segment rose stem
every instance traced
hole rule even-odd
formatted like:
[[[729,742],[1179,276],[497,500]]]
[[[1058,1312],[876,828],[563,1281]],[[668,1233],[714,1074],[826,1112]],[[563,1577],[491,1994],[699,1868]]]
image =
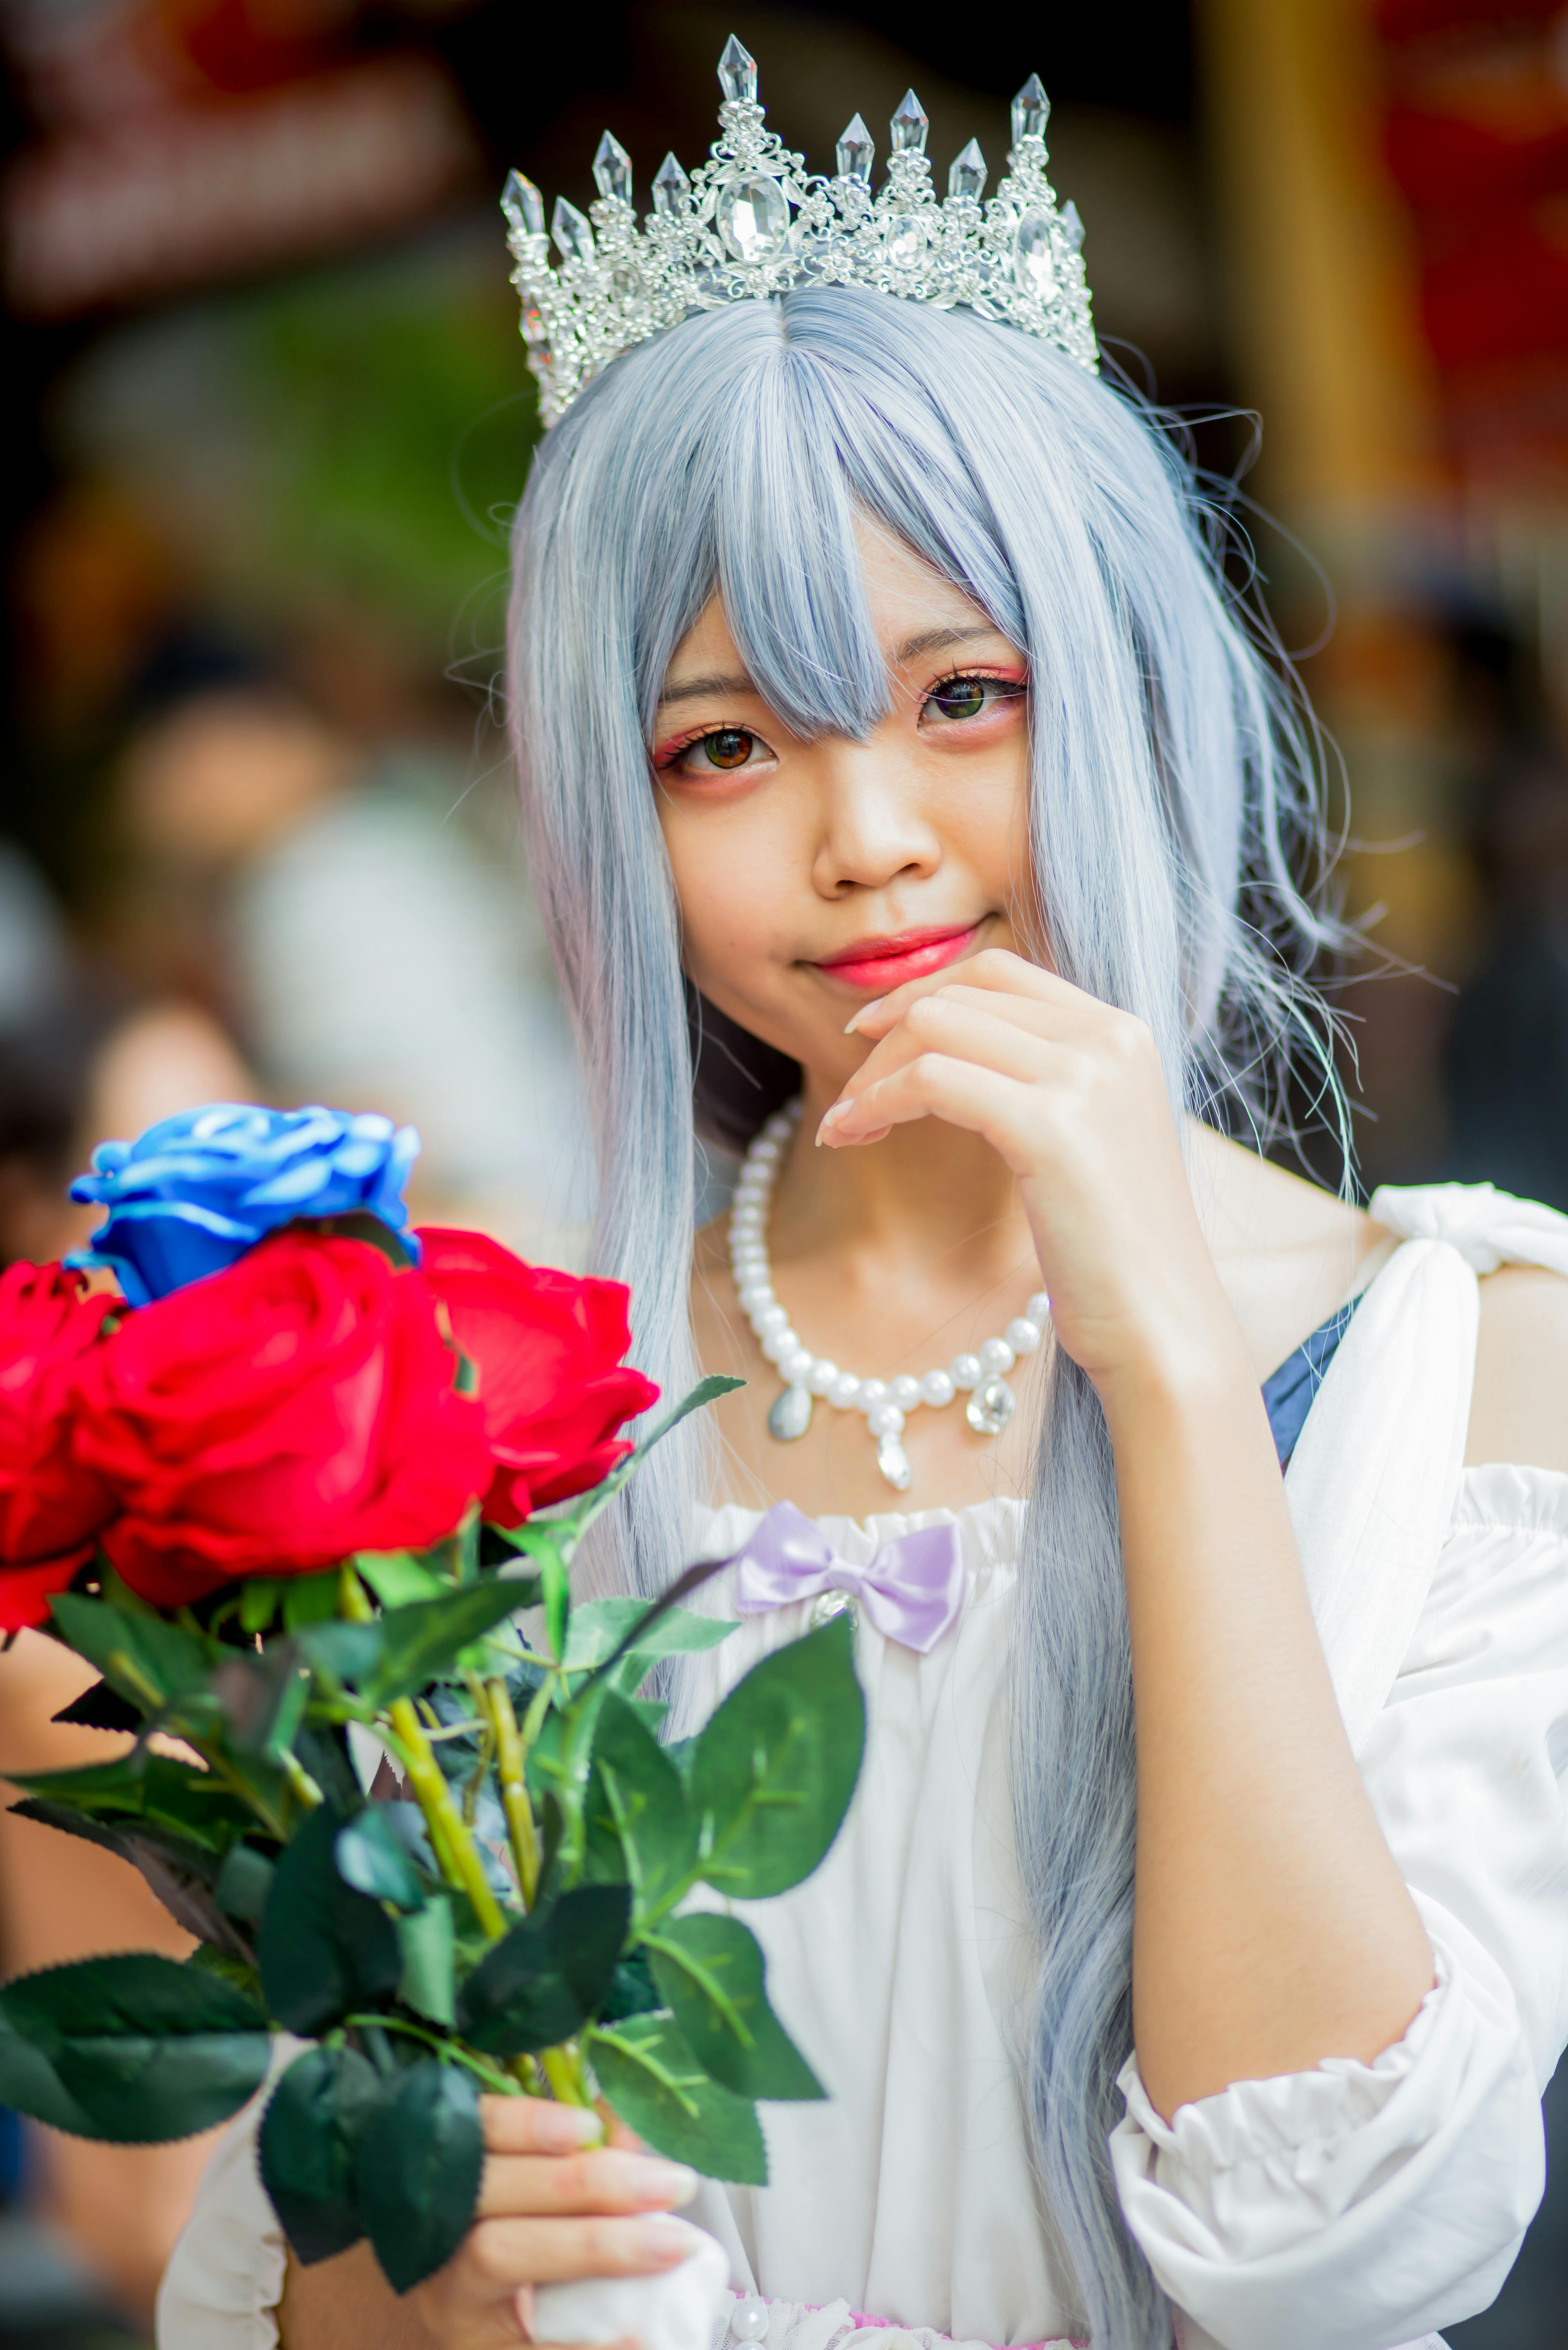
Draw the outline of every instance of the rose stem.
[[[395,1700],[388,1709],[388,1722],[404,1754],[408,1779],[430,1828],[433,1846],[444,1874],[467,1895],[482,1931],[493,1942],[507,1931],[507,1920],[486,1877],[478,1853],[410,1700]],[[578,2052],[571,2043],[540,2053],[537,2060],[557,2101],[592,2107]],[[358,1575],[346,1563],[340,1575],[340,1613],[351,1621],[373,1621],[375,1610]]]
[[[467,1895],[482,1931],[493,1942],[507,1932],[507,1920],[484,1872],[483,1863],[436,1758],[414,1704],[406,1697],[389,1705],[387,1719],[404,1757],[408,1781],[426,1819],[443,1874]],[[358,1575],[346,1564],[340,1576],[340,1612],[351,1621],[373,1622],[375,1611]]]
[[[519,1887],[525,1908],[532,1909],[537,1887],[540,1860],[537,1833],[525,1785],[524,1752],[510,1694],[504,1680],[494,1677],[484,1685],[495,1736],[500,1792]]]

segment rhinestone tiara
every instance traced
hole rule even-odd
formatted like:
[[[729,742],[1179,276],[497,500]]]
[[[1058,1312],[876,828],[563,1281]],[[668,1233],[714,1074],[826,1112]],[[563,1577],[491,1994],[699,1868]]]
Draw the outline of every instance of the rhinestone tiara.
[[[631,201],[631,159],[607,130],[592,166],[599,193],[587,216],[558,197],[550,224],[561,266],[550,264],[543,198],[532,181],[513,171],[502,196],[530,368],[540,384],[541,418],[546,429],[564,414],[584,386],[623,352],[694,312],[774,296],[799,285],[857,285],[947,309],[960,305],[1044,338],[1092,372],[1099,362],[1082,257],[1083,226],[1072,203],[1059,207],[1046,175],[1048,99],[1033,74],[1012,101],[1009,175],[982,204],[988,166],[972,138],[950,168],[946,201],[937,199],[925,151],[929,120],[911,89],[891,120],[891,149],[881,189],[871,193],[874,141],[857,112],[837,143],[836,176],[806,175],[803,159],[765,129],[754,61],[732,36],[719,62],[721,135],[692,176],[670,153],[653,181],[653,210],[640,226]]]

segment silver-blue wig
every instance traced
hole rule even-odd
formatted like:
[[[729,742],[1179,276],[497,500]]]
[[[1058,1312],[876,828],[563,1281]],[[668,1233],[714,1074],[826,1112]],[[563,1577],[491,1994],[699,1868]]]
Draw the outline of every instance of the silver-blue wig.
[[[1175,444],[1119,392],[1023,332],[860,290],[823,287],[695,317],[618,359],[580,399],[542,448],[516,523],[511,638],[512,715],[538,892],[576,1028],[593,1106],[599,1192],[593,1268],[632,1284],[636,1362],[676,1396],[697,1377],[688,1303],[697,1156],[693,1055],[678,909],[655,807],[647,749],[667,663],[716,587],[751,677],[794,732],[864,737],[890,699],[857,552],[857,518],[869,515],[981,607],[1032,665],[1032,854],[1052,961],[1067,979],[1148,1024],[1179,1106],[1228,1114],[1262,1140],[1274,1128],[1292,1049],[1332,1096],[1323,1021],[1301,974],[1334,931],[1292,879],[1297,854],[1323,840],[1314,763],[1290,697],[1258,653],[1214,561],[1210,518]],[[1048,1378],[1022,1565],[1011,1727],[1017,1849],[1040,1951],[1023,2087],[1042,2187],[1096,2350],[1167,2350],[1171,2314],[1118,2212],[1106,2141],[1121,2107],[1115,2079],[1129,2050],[1136,1766],[1129,1647],[1110,1444],[1093,1389],[1060,1354]],[[693,1508],[713,1471],[702,1430],[689,1421],[628,1492],[592,1565],[595,1584],[656,1593],[693,1555]],[[778,1097],[777,1069],[758,1053],[756,1123]]]

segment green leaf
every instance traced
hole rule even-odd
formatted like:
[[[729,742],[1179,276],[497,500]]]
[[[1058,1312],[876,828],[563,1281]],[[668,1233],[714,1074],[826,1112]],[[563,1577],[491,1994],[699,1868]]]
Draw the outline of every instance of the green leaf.
[[[242,1589],[240,1604],[240,1628],[247,1637],[267,1632],[277,1611],[284,1587],[283,1580],[276,1578],[254,1578],[246,1581]]]
[[[258,2147],[262,2180],[294,2252],[306,2265],[336,2255],[358,2241],[363,2232],[356,2199],[356,2156],[358,2137],[380,2105],[383,2085],[368,2058],[349,2047],[307,2049],[284,2074],[270,2096],[260,2127]]]
[[[765,1992],[765,1958],[753,1933],[740,1919],[722,1915],[694,1913],[671,1919],[647,1941],[654,1981],[701,2063],[714,2078],[747,2099],[794,2100],[821,2099],[826,2094],[770,2008]]]
[[[270,1644],[260,1655],[230,1654],[212,1675],[212,1689],[223,1713],[226,1743],[235,1755],[278,1760],[291,1749],[309,1695],[309,1680],[294,1641],[286,1639]]]
[[[91,2137],[98,2135],[91,2121],[64,2086],[47,2054],[10,2022],[0,1993],[0,2105],[74,2136]]]
[[[325,1803],[310,1815],[279,1858],[261,1923],[257,1951],[269,2011],[282,2025],[305,2036],[314,2036],[349,2012],[374,2006],[395,1991],[403,1967],[396,1930],[379,1903],[353,1889],[339,1877],[335,1859],[335,1842],[345,1822],[333,1805]]]
[[[94,1664],[116,1689],[149,1711],[205,1687],[216,1645],[210,1648],[186,1629],[158,1617],[129,1613],[82,1595],[64,1591],[54,1596],[50,1607],[56,1623],[69,1646]]]
[[[645,1949],[636,1948],[628,1952],[617,1969],[609,1989],[599,2003],[599,2022],[607,2025],[631,2015],[658,2010],[666,2004],[654,1982]]]
[[[462,2035],[478,2051],[505,2055],[537,2052],[566,2039],[597,2010],[611,1985],[625,1939],[631,1907],[628,1888],[619,1884],[579,1887],[514,1927],[471,1974],[459,1993],[457,2017]]]
[[[285,1629],[291,1634],[337,1617],[340,1594],[340,1580],[337,1569],[313,1575],[292,1577],[284,1582],[283,1610]]]
[[[335,1624],[317,1627],[302,1637],[301,1648],[312,1665],[324,1665],[338,1681],[357,1689],[367,1705],[379,1710],[398,1699],[421,1691],[472,1644],[491,1632],[522,1605],[517,1586],[499,1577],[442,1592],[441,1596],[387,1610],[372,1626]]]
[[[275,1863],[243,1842],[232,1846],[219,1870],[214,1887],[214,1897],[220,1909],[254,1924],[260,1923],[275,1873]]]
[[[438,1896],[423,1908],[397,1920],[397,1931],[403,1964],[398,1996],[417,2012],[450,2031],[456,2022],[455,1929],[451,1901]]]
[[[78,2118],[59,2124],[81,2135],[115,2143],[156,2143],[188,2137],[229,2117],[253,2095],[265,2075],[269,2044],[265,2020],[257,2008],[226,1981],[154,1954],[139,1952],[59,1966],[13,1980],[0,1992],[0,2097],[43,2120],[53,2116],[27,2100],[39,2085],[36,2064],[6,2065],[17,2038],[46,2065]]]
[[[689,1801],[698,1824],[701,1877],[732,1898],[763,1898],[787,1890],[810,1874],[826,1856],[846,1814],[857,1779],[865,1741],[865,1701],[853,1668],[853,1629],[847,1615],[839,1615],[821,1628],[765,1656],[735,1685],[698,1737],[690,1767]]]
[[[600,2026],[586,2035],[585,2045],[605,2097],[618,2115],[654,2149],[718,2179],[759,2186],[767,2184],[766,2150],[754,2106],[707,2075],[671,2016],[659,2012],[634,2015],[611,2026]]]
[[[408,1912],[423,1907],[425,1893],[406,1846],[396,1833],[396,1823],[386,1815],[395,1807],[379,1803],[368,1804],[348,1825],[339,1829],[335,1845],[336,1866],[344,1882],[361,1893]]]
[[[253,1808],[209,1773],[141,1747],[106,1763],[64,1772],[11,1774],[31,1797],[99,1819],[140,1817],[172,1830],[220,1855],[256,1820]]]
[[[259,1971],[254,1965],[204,1943],[199,1943],[183,1963],[189,1969],[212,1974],[229,1984],[254,2003],[259,2011],[263,2005]]]
[[[707,1617],[674,1605],[655,1616],[654,1607],[643,1599],[620,1598],[587,1603],[573,1610],[564,1665],[570,1672],[596,1668],[615,1657],[630,1660],[632,1654],[647,1661],[627,1685],[633,1690],[654,1660],[673,1654],[701,1652],[721,1644],[738,1627],[732,1620]],[[641,1638],[632,1638],[644,1624],[648,1629]]]
[[[384,1554],[359,1553],[351,1563],[384,1608],[391,1608],[441,1596],[450,1586],[410,1551]]]
[[[659,1914],[690,1885],[697,1862],[697,1835],[680,1775],[625,1700],[607,1690],[601,1703],[593,1752],[593,1769],[586,1806],[588,1861],[596,1875],[627,1877],[631,1887],[638,1918]]]
[[[404,2071],[379,2111],[377,2127],[361,2132],[355,2173],[359,2213],[384,2273],[396,2293],[406,2293],[443,2265],[457,2250],[474,2215],[483,2159],[483,2146],[475,2085],[467,2071],[428,2058]]]

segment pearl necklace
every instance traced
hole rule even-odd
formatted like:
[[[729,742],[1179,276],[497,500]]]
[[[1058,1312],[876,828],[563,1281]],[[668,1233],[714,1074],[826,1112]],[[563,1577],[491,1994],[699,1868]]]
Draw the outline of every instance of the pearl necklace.
[[[730,1259],[739,1300],[763,1354],[776,1365],[785,1384],[768,1412],[769,1434],[782,1441],[804,1437],[811,1423],[815,1398],[823,1398],[838,1410],[859,1410],[877,1445],[877,1467],[898,1491],[908,1490],[912,1473],[901,1440],[908,1413],[921,1405],[940,1409],[967,1393],[966,1419],[978,1434],[1000,1435],[1015,1414],[1016,1398],[1005,1377],[1020,1356],[1034,1352],[1042,1343],[1051,1301],[1043,1290],[1029,1298],[1024,1315],[1008,1323],[1004,1336],[987,1338],[975,1354],[961,1354],[946,1367],[892,1379],[863,1378],[805,1348],[774,1292],[766,1236],[768,1209],[774,1181],[800,1118],[802,1103],[798,1100],[768,1119],[748,1149],[730,1214]]]

